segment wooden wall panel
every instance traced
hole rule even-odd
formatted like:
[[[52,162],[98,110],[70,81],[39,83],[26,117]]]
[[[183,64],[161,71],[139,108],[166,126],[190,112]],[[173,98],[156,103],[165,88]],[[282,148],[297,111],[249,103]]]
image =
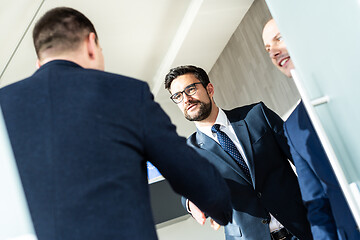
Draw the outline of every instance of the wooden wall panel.
[[[287,113],[296,103],[300,97],[293,80],[286,77],[272,64],[270,59],[264,48],[261,35],[263,27],[267,21],[272,17],[264,0],[255,0],[249,10],[224,49],[209,74],[210,80],[215,85],[215,100],[218,106],[225,109],[230,109],[238,106],[252,103],[262,101],[281,116]]]

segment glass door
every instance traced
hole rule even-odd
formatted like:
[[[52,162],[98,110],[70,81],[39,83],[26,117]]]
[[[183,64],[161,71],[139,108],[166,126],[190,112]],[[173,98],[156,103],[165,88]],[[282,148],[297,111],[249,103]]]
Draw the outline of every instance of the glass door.
[[[333,0],[304,0],[300,1],[290,0],[265,0],[284,38],[296,69],[293,75],[315,128],[320,138],[359,227],[360,225],[360,111],[359,105],[360,98],[360,0],[341,1]]]

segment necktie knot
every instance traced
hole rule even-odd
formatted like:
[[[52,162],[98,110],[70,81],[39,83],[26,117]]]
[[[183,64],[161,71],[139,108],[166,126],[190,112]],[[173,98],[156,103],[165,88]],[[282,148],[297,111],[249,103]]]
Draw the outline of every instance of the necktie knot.
[[[217,133],[220,129],[220,124],[214,124],[211,129],[211,130],[213,133]]]

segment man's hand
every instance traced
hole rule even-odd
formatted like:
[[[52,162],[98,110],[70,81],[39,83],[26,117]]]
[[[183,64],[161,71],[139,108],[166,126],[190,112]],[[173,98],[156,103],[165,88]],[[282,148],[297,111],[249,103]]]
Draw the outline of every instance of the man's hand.
[[[220,227],[220,225],[212,219],[210,219],[211,226],[216,232]]]
[[[188,207],[193,217],[199,224],[204,225],[206,220],[205,214],[193,203],[190,201],[188,201]],[[221,226],[212,219],[210,219],[211,226],[214,230],[218,230],[220,227]]]
[[[199,224],[204,225],[206,220],[205,214],[198,208],[195,204],[188,200],[188,205],[190,212],[193,217]]]

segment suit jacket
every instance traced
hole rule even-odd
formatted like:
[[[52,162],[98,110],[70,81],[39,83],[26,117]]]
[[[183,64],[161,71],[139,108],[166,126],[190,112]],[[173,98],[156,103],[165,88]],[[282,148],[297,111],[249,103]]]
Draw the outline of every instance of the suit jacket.
[[[335,175],[318,137],[315,131],[304,106],[301,102],[287,120],[284,125],[285,131],[299,178],[298,178],[303,200],[308,210],[308,218],[310,222],[314,239],[360,239],[360,235],[357,227]]]
[[[289,163],[287,158],[291,158],[289,148],[283,132],[283,121],[262,103],[237,108],[230,111],[224,111],[228,118],[244,150],[247,157],[252,178],[252,182],[248,182],[244,174],[232,158],[221,147],[218,143],[203,133],[198,131],[189,137],[188,144],[195,149],[218,169],[230,188],[233,208],[233,222],[225,227],[226,240],[270,240],[269,222],[270,218],[269,212],[297,237],[303,240],[312,239],[309,223],[306,218],[306,210],[302,204],[300,192],[296,177]]]
[[[226,188],[226,184],[216,169],[187,145],[185,139],[178,136],[170,120],[153,98],[146,83],[119,75],[83,68],[72,62],[57,60],[45,64],[29,78],[6,87],[0,90],[0,102],[34,225],[39,240],[103,239],[157,239],[149,198],[147,175],[146,160],[151,161],[169,182],[175,191],[197,201],[203,209],[225,224],[231,219],[231,207],[229,197],[218,192],[216,187]]]

